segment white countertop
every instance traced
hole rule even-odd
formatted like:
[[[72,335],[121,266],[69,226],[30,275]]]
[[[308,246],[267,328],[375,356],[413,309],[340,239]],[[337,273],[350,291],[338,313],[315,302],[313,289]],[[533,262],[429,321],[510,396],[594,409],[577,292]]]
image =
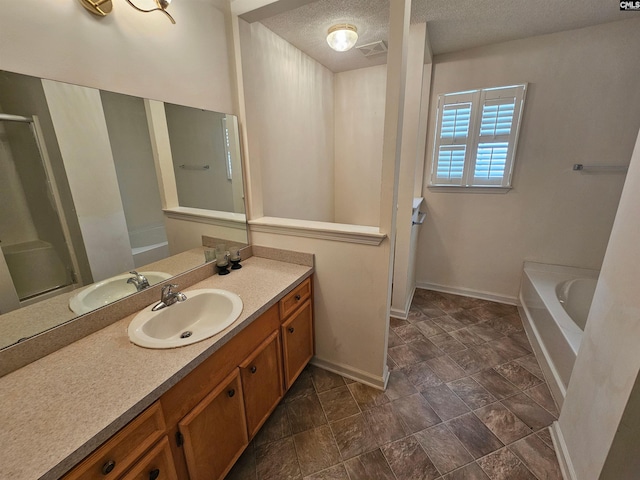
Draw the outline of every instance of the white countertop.
[[[129,422],[248,324],[255,319],[312,273],[312,267],[255,257],[243,261],[243,268],[225,276],[213,276],[185,290],[200,288],[222,288],[238,294],[244,302],[243,313],[232,326],[214,337],[192,345],[169,350],[150,350],[130,344],[127,334],[127,328],[134,315],[129,316],[103,329],[10,374],[0,378],[0,422],[5,440],[0,451],[0,478],[22,480],[58,478]]]

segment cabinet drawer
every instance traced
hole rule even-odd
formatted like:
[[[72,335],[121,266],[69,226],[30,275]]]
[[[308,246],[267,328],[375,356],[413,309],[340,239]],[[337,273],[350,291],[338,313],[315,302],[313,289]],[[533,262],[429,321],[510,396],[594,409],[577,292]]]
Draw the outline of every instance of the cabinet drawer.
[[[133,468],[123,476],[121,480],[178,480],[178,479],[168,439],[166,435],[158,444],[133,466]]]
[[[116,479],[134,463],[142,454],[165,434],[165,423],[160,403],[156,402],[125,427],[64,477],[64,480],[87,479]]]
[[[308,278],[304,281],[291,292],[284,297],[280,302],[280,317],[283,321],[311,296],[311,278]]]

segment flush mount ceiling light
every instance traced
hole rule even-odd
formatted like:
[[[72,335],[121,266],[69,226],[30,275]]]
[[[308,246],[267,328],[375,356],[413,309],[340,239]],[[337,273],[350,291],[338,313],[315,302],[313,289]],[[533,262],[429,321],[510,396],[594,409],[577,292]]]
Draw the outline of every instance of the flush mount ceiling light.
[[[337,24],[328,29],[327,42],[330,47],[336,51],[341,52],[347,51],[354,46],[358,39],[357,28],[353,25],[344,23],[346,24]]]
[[[112,0],[79,0],[83,7],[92,13],[99,16],[105,16],[111,13],[113,7]],[[138,7],[130,0],[126,0],[133,8],[141,12],[147,13],[157,11],[164,13],[174,25],[176,23],[172,16],[166,11],[166,9],[172,0],[154,0],[157,7],[152,9],[143,9]]]

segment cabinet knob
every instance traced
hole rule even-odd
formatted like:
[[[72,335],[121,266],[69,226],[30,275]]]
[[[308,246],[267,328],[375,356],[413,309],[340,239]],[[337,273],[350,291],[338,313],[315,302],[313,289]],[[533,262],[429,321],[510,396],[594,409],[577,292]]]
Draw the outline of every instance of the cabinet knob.
[[[235,395],[235,391],[234,389],[230,389],[228,392],[228,396],[231,397],[233,397]]]
[[[250,372],[253,374],[255,374],[257,370],[257,367],[256,366],[252,366],[250,369]]]
[[[299,301],[301,299],[301,295],[300,294],[296,294],[298,295],[294,295],[296,296],[294,297],[296,301]]]
[[[116,463],[114,460],[110,460],[103,464],[101,471],[103,475],[106,475],[112,472],[116,465]]]
[[[155,480],[159,477],[160,473],[160,470],[158,469],[154,469],[149,472],[149,480]]]
[[[294,333],[295,330],[294,327],[289,327],[288,330],[290,333]]]

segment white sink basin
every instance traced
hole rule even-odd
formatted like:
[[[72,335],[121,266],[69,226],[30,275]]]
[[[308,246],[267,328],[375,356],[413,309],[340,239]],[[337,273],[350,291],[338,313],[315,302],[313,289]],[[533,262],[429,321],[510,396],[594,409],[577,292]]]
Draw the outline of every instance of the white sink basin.
[[[87,313],[99,307],[106,305],[136,292],[136,287],[126,281],[133,276],[133,274],[122,274],[96,283],[82,290],[77,294],[69,299],[69,305],[70,309],[77,314],[82,314]],[[139,272],[146,277],[150,285],[159,283],[171,278],[171,275],[163,272]]]
[[[208,338],[220,332],[232,324],[241,314],[243,307],[243,303],[239,296],[229,291],[217,289],[200,289],[184,292],[188,299],[156,311],[152,311],[152,305],[136,315],[129,326],[128,333],[131,342],[142,347],[160,349],[180,347],[198,342]]]

